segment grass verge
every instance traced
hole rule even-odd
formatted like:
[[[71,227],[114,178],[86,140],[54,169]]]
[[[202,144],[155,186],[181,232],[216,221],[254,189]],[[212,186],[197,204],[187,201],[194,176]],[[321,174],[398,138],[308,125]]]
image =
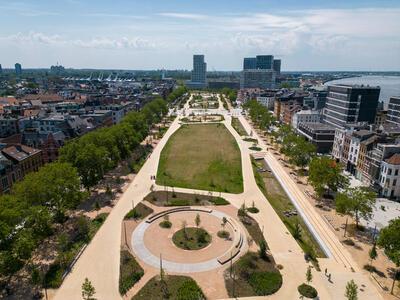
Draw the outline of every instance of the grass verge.
[[[300,246],[317,267],[317,257],[321,258],[325,257],[324,253],[317,242],[309,231],[302,218],[298,215],[293,215],[289,217],[285,216],[285,211],[293,211],[295,208],[287,195],[279,183],[271,172],[258,172],[257,169],[268,169],[264,162],[265,161],[257,161],[252,158],[253,170],[257,184],[280,218],[286,226],[291,234],[298,237],[296,240]],[[300,236],[298,236],[298,230],[300,227]]]
[[[248,135],[246,131],[241,123],[238,118],[232,117],[231,122],[232,127],[233,127],[240,136],[244,136]]]

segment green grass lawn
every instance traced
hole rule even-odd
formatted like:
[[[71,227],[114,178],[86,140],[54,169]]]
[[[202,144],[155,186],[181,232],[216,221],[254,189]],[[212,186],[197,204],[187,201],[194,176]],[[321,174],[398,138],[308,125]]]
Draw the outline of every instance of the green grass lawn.
[[[280,184],[272,173],[266,172],[259,173],[256,168],[264,168],[266,167],[263,161],[256,161],[252,159],[254,175],[257,183],[260,188],[278,215],[292,234],[294,232],[296,224],[298,223],[301,229],[301,238],[296,240],[305,253],[309,253],[314,260],[318,257],[325,257],[324,253],[309,231],[303,220],[299,215],[287,217],[283,212],[293,210],[295,208]]]
[[[223,124],[211,124],[191,125],[184,125],[176,132],[171,137],[162,151],[159,163],[157,175],[157,184],[171,186],[232,193],[239,193],[243,192],[243,183],[240,150],[234,138]]]

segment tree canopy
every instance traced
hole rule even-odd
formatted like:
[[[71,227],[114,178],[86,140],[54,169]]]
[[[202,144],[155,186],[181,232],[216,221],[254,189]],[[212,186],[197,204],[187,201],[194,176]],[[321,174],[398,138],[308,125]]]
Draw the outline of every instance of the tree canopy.
[[[385,254],[399,267],[400,265],[400,218],[398,218],[390,221],[388,226],[384,228],[380,231],[378,241],[377,239],[377,244],[384,249]]]
[[[342,192],[338,193],[335,200],[336,204],[336,210],[341,213],[347,214],[355,217],[357,228],[359,225],[360,217],[365,218],[363,219],[368,220],[371,218],[374,205],[376,201],[376,193],[369,188],[365,187],[357,187],[353,188],[347,188]]]
[[[309,177],[308,179],[310,183],[314,188],[318,196],[320,197],[326,192],[335,192],[348,186],[349,180],[346,176],[342,174],[342,169],[341,165],[334,160],[325,156],[320,157],[314,157],[311,161],[309,165]]]

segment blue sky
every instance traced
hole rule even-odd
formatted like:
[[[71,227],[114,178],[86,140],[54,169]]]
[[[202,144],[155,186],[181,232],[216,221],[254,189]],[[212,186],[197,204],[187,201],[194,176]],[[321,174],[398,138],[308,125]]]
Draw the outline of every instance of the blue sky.
[[[310,0],[306,1],[294,0],[229,0],[155,0],[117,0],[111,1],[95,0],[0,0],[0,63],[5,67],[10,67],[19,62],[25,67],[47,67],[58,62],[66,67],[83,68],[146,69],[166,68],[171,69],[191,69],[192,53],[205,53],[209,70],[239,70],[242,66],[243,57],[261,54],[272,54],[282,59],[282,70],[400,70],[400,0],[352,0],[342,1]]]

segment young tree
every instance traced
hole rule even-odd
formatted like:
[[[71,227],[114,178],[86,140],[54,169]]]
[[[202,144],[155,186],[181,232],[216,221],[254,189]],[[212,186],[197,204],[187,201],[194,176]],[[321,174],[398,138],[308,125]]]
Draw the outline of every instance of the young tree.
[[[195,221],[196,227],[200,227],[199,226],[201,222],[200,215],[198,214],[196,214]]]
[[[389,225],[381,230],[377,242],[378,245],[383,248],[385,253],[395,264],[398,268],[400,265],[400,218],[389,221]],[[393,293],[393,290],[398,271],[398,269],[393,278],[393,282],[391,290],[391,293]]]
[[[91,282],[90,282],[88,278],[85,278],[85,280],[83,284],[82,285],[82,298],[86,300],[94,300],[93,296],[96,294],[95,289]]]
[[[223,216],[221,225],[223,230],[225,230],[225,227],[228,221],[226,217],[224,217]]]
[[[326,156],[320,157],[314,157],[311,161],[309,167],[309,176],[308,180],[315,190],[318,196],[320,197],[327,191],[328,193],[332,192],[336,192],[340,189],[347,187],[349,183],[349,179],[342,174],[342,168],[340,164],[336,163],[336,161]]]
[[[365,218],[363,219],[368,220],[371,218],[374,205],[376,201],[376,194],[370,189],[366,187],[357,187],[355,188],[348,188],[343,192],[339,193],[336,198],[336,208],[337,212],[346,214],[355,217],[356,225],[358,229],[359,223],[360,217]]]
[[[378,255],[376,247],[376,243],[375,242],[372,248],[371,248],[369,252],[370,261],[370,265],[372,268],[372,261],[376,259]]]
[[[296,240],[300,240],[301,238],[301,230],[302,232],[299,222],[296,222],[295,225],[293,232],[293,236]]]
[[[188,239],[186,227],[187,227],[187,223],[186,220],[183,220],[182,222],[182,226],[183,232],[185,239]]]
[[[266,254],[267,249],[267,245],[264,239],[263,238],[260,242],[259,247],[259,254],[260,258],[265,259],[267,258],[267,252]]]
[[[358,287],[354,280],[352,280],[347,283],[345,293],[345,297],[349,300],[358,300]]]
[[[312,282],[313,276],[311,270],[311,266],[308,266],[306,273],[306,280],[308,285],[310,282]]]

